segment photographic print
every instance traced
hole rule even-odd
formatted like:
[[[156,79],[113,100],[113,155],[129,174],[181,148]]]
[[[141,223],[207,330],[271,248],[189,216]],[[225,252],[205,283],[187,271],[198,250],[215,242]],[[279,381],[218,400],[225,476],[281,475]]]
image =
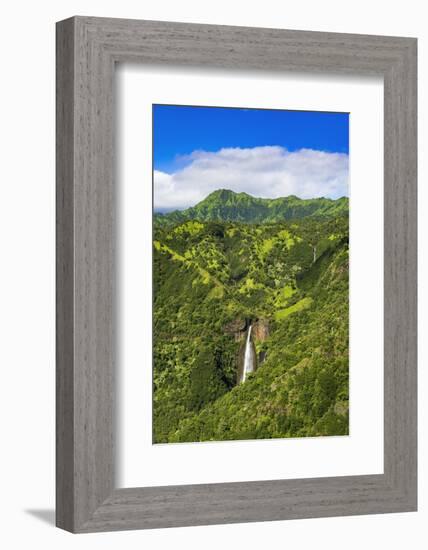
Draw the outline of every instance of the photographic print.
[[[349,425],[349,113],[168,105],[155,104],[153,112],[153,443],[169,443],[311,437],[348,435]]]

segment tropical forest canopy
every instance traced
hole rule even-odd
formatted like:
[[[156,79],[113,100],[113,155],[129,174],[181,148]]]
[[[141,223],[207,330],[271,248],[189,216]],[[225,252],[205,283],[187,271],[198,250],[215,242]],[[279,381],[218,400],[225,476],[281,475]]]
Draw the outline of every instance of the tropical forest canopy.
[[[154,408],[153,439],[154,443],[341,435],[348,435],[348,280],[349,276],[348,235],[348,198],[335,200],[322,198],[303,200],[293,196],[275,199],[264,199],[226,190],[217,190],[197,205],[186,210],[154,215],[154,366],[153,370]],[[250,324],[257,367],[241,384],[239,378],[247,331]]]

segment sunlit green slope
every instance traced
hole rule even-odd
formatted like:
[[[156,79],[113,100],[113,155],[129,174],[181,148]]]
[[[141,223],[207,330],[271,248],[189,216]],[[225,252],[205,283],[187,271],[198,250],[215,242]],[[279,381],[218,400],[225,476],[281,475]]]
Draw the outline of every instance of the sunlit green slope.
[[[190,220],[154,229],[154,442],[169,442],[330,435],[346,434],[348,430],[348,218],[345,210],[338,215],[308,216],[277,223],[255,223],[248,219],[244,222]],[[237,383],[246,331],[251,322],[253,326],[253,342],[257,358],[257,370],[242,384]],[[240,216],[246,216],[243,206]]]

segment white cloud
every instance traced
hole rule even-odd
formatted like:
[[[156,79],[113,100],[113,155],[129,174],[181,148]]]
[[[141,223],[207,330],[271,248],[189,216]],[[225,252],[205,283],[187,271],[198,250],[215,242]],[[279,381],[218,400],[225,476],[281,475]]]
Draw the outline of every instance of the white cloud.
[[[171,174],[154,170],[154,204],[156,209],[186,208],[195,205],[213,191],[220,188],[230,189],[236,192],[245,192],[256,197],[275,198],[290,195],[295,195],[301,198],[327,197],[337,198],[348,194],[348,155],[343,153],[331,153],[308,149],[291,152],[280,146],[265,146],[252,148],[226,148],[215,152],[195,151],[188,157],[189,163],[183,168]]]

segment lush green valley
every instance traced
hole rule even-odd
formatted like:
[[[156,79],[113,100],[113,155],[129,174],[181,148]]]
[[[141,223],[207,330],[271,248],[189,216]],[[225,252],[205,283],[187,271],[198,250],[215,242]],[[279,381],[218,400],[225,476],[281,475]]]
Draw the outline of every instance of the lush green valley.
[[[348,429],[348,200],[313,199],[304,201],[295,197],[276,199],[258,199],[246,194],[219,190],[189,210],[156,216],[154,232],[154,368],[153,372],[154,400],[153,439],[154,443],[334,435],[346,435]],[[250,324],[253,328],[251,342],[256,360],[256,368],[243,383],[239,383],[246,337]]]

